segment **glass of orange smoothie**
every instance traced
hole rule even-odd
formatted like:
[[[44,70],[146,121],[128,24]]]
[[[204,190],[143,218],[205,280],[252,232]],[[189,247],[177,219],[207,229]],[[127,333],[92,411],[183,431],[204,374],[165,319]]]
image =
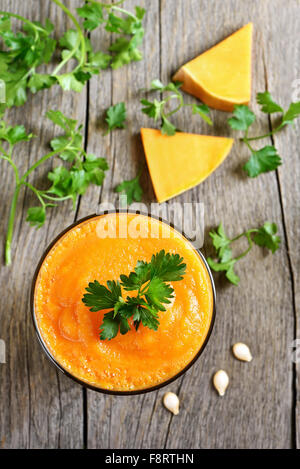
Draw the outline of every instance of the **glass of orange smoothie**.
[[[172,382],[188,370],[202,354],[211,334],[215,316],[215,288],[209,268],[202,254],[193,248],[192,244],[173,227],[159,219],[150,216],[118,211],[89,217],[68,228],[54,241],[43,256],[34,275],[31,299],[33,321],[41,345],[48,357],[59,370],[82,385],[103,393],[119,395],[135,395],[156,390]],[[111,340],[100,340],[100,331],[105,311],[91,312],[82,300],[86,287],[95,280],[104,285],[109,280],[118,280],[122,274],[128,275],[133,271],[138,261],[150,262],[152,255],[163,250],[167,253],[181,255],[186,265],[186,273],[181,281],[172,283],[174,298],[159,315],[159,329],[155,331],[141,325],[137,330],[132,326],[126,335],[119,334]]]

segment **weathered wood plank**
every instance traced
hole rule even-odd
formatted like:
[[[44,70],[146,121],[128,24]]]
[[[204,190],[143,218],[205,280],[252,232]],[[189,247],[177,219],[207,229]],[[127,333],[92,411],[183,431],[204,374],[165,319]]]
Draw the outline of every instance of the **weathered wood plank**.
[[[111,95],[112,79],[110,69],[102,73],[100,77],[94,77],[87,86],[88,92],[87,137],[87,148],[89,153],[94,153],[101,157],[105,157],[111,169],[107,174],[102,188],[96,187],[90,187],[84,197],[80,199],[80,204],[78,208],[77,219],[80,219],[97,212],[102,192],[108,195],[107,201],[110,195],[112,181],[114,156],[111,146],[111,135],[104,136],[104,115],[106,110],[111,104]],[[104,397],[98,396],[97,404],[94,403],[93,393],[84,389],[83,391],[85,398],[85,411],[87,418],[85,422],[85,446],[90,446],[92,440],[96,447],[101,440],[103,447],[109,447],[106,438],[109,438],[109,410],[110,412],[109,400],[104,401]],[[102,29],[99,28],[91,34],[91,41],[96,50],[100,49],[104,51],[108,50],[110,43],[110,35]]]
[[[45,226],[38,233],[25,222],[27,207],[37,202],[27,191],[20,198],[13,245],[14,262],[12,268],[1,267],[1,292],[8,291],[1,303],[1,324],[0,337],[5,340],[7,348],[7,365],[0,365],[1,400],[0,409],[0,440],[3,448],[83,448],[83,404],[81,388],[66,379],[53,368],[43,354],[35,336],[29,312],[29,293],[31,280],[35,267],[47,244],[64,228],[74,220],[74,213],[69,203],[52,212]],[[43,117],[48,109],[59,109],[84,122],[85,118],[86,99],[85,94],[79,95],[64,93],[57,87],[49,91],[42,92],[31,98],[23,108],[9,111],[7,117],[11,123],[22,123],[39,137],[31,143],[19,146],[16,158],[19,167],[25,170],[41,155],[47,153],[47,143],[53,136],[54,126]],[[29,18],[44,21],[46,17],[51,19],[55,25],[57,34],[60,35],[70,24],[65,15],[55,6],[49,2],[42,2],[37,9],[36,1],[14,2],[3,0],[0,9],[16,12]],[[6,201],[10,200],[13,192],[12,175],[6,164],[1,163],[2,176],[1,187]],[[52,164],[51,162],[38,170],[33,176],[33,180],[38,185],[46,184],[46,175]],[[1,251],[1,260],[3,256],[3,242],[9,207],[8,203],[2,206],[1,227],[2,236]],[[82,2],[67,2],[73,7]]]
[[[263,308],[253,300],[257,283],[254,278],[245,280],[240,288],[248,289],[248,295],[228,288],[220,293],[220,311],[224,312],[225,322],[217,324],[213,340],[206,354],[206,361],[200,362],[183,380],[171,387],[180,392],[184,402],[182,414],[178,419],[171,419],[160,404],[163,391],[156,395],[130,399],[136,408],[135,416],[140,415],[138,425],[130,425],[131,431],[123,435],[124,423],[131,422],[122,399],[104,398],[93,401],[89,394],[89,409],[96,417],[98,408],[102,418],[98,421],[101,428],[96,443],[93,440],[93,428],[89,413],[89,441],[92,447],[130,447],[131,434],[136,432],[135,447],[169,448],[204,447],[289,447],[291,443],[290,415],[292,404],[292,394],[291,390],[292,374],[291,364],[279,361],[288,339],[278,337],[272,326],[276,309],[287,311],[285,326],[288,337],[292,338],[293,320],[291,302],[291,287],[288,268],[283,251],[275,260],[269,257],[265,261],[259,251],[253,254],[249,271],[254,270],[258,260],[266,263],[260,272],[254,272],[260,283],[259,295]],[[210,209],[207,219],[208,226],[215,226],[229,205],[233,206],[237,215],[231,219],[231,232],[264,221],[266,216],[281,221],[281,214],[275,175],[266,176],[258,182],[258,192],[253,181],[246,181],[236,169],[239,164],[240,149],[236,149],[235,154],[222,170],[201,187],[181,197],[181,201],[203,200]],[[167,80],[178,65],[213,44],[248,20],[247,7],[234,19],[228,16],[228,3],[218,14],[218,22],[213,6],[193,3],[190,9],[186,9],[186,3],[177,2],[175,12],[170,16],[171,6],[168,0],[162,2],[162,78]],[[226,401],[220,401],[212,392],[210,383],[213,372],[217,366],[224,366],[234,375],[238,375],[239,386],[232,390]],[[232,341],[241,340],[241,336],[250,343],[257,354],[255,368],[250,369],[233,361],[229,351]],[[282,298],[272,296],[265,273],[272,270],[273,262],[280,273],[277,288],[285,292]],[[263,60],[260,49],[256,46],[256,80],[257,90],[264,88],[264,73]],[[168,31],[183,31],[186,39],[181,46],[169,40]],[[187,116],[178,120],[178,126],[192,130],[208,132],[195,122],[192,129]],[[222,200],[224,186],[230,182],[228,173],[232,173],[231,192]],[[196,415],[205,416],[205,426],[192,424]],[[206,30],[206,38],[201,37],[201,44],[194,40],[196,32]],[[252,206],[247,202],[249,192],[259,195]],[[222,132],[226,116],[218,116],[217,127]],[[266,387],[258,391],[256,377],[261,381],[267,380]],[[284,397],[286,405],[280,409],[274,404]],[[277,378],[283,383],[280,389],[275,389],[274,382]],[[216,31],[223,31],[224,17],[229,25],[222,35]],[[282,374],[287,367],[289,380],[282,380]],[[268,123],[264,121],[258,123],[261,130],[268,127]],[[239,214],[244,211],[245,221],[241,227]],[[213,24],[207,25],[207,17],[214,18]],[[219,194],[217,203],[209,194]],[[265,190],[267,183],[272,188],[267,195]],[[275,208],[271,205],[272,195],[276,201]],[[146,76],[146,82],[152,80],[153,76]],[[270,362],[267,371],[264,365],[266,361]],[[265,423],[260,424],[262,413]],[[243,387],[251,389],[242,393]],[[234,313],[240,316],[233,320]],[[219,282],[220,290],[224,282]],[[279,311],[276,318],[280,322]],[[110,417],[108,423],[104,416]],[[208,435],[207,426],[211,430]],[[232,304],[236,305],[233,312]],[[266,335],[269,340],[264,342]],[[200,378],[198,370],[202,373]]]
[[[294,445],[291,418],[293,411],[293,368],[288,349],[294,337],[294,315],[299,319],[299,295],[295,295],[296,311],[293,310],[293,289],[289,260],[294,274],[294,292],[298,291],[299,256],[295,243],[299,236],[299,214],[297,198],[299,166],[291,162],[279,171],[283,211],[275,172],[250,182],[240,170],[247,157],[246,150],[238,144],[224,166],[200,187],[180,197],[179,201],[202,201],[206,207],[206,234],[222,220],[232,234],[269,219],[277,222],[284,236],[283,212],[290,255],[288,260],[286,245],[275,257],[267,256],[257,248],[245,263],[238,267],[243,281],[237,290],[218,277],[218,318],[212,339],[202,359],[186,376],[169,387],[180,395],[182,406],[181,416],[174,418],[160,405],[164,391],[139,397],[127,398],[105,397],[82,389],[56,372],[42,355],[34,335],[28,310],[28,286],[37,260],[48,242],[75,218],[69,204],[52,213],[45,227],[38,234],[24,224],[25,210],[33,200],[27,194],[22,196],[16,224],[15,248],[15,263],[11,269],[2,268],[0,289],[10,291],[0,309],[0,338],[6,340],[8,363],[0,366],[1,396],[9,396],[9,405],[2,399],[0,406],[0,443],[4,448],[53,447],[79,448],[83,446],[84,408],[83,395],[87,395],[87,443],[90,448],[283,448]],[[130,9],[137,3],[147,7],[144,61],[93,79],[89,87],[88,150],[108,158],[111,168],[102,190],[93,187],[79,203],[78,218],[95,212],[98,200],[115,202],[117,198],[112,190],[120,181],[135,176],[144,158],[138,134],[141,125],[152,126],[152,122],[140,113],[138,91],[159,75],[165,82],[180,65],[252,19],[255,24],[255,55],[254,92],[264,90],[267,80],[276,97],[290,101],[290,83],[299,77],[298,59],[299,1],[287,0],[283,15],[280,0],[206,2],[202,0],[144,0],[139,2],[127,0],[124,5]],[[12,122],[23,122],[24,111],[28,127],[41,137],[30,145],[30,153],[20,146],[19,157],[26,169],[42,149],[39,145],[53,136],[53,128],[40,118],[48,108],[59,108],[68,112],[71,108],[74,117],[85,121],[86,96],[61,93],[57,88],[34,96],[24,108],[9,113]],[[38,11],[33,0],[13,6],[9,0],[3,0],[1,6],[36,19],[53,18],[58,31],[64,30],[67,20],[45,1]],[[125,100],[128,108],[128,127],[126,131],[115,131],[111,136],[103,137],[101,124],[104,110],[110,105]],[[189,131],[227,135],[226,114],[214,113],[215,127],[212,131],[185,112],[177,119],[178,127]],[[211,376],[220,367],[227,369],[231,377],[231,386],[224,401],[216,397],[211,385]],[[234,361],[230,351],[231,344],[241,340],[248,342],[256,357],[250,366]],[[277,137],[283,157],[288,147],[291,157],[297,154],[296,135],[289,131]],[[12,193],[11,174],[1,162],[3,200],[9,200]],[[150,180],[145,170],[143,180],[146,204],[155,200]],[[109,40],[108,35],[97,32],[92,34],[92,39],[99,48]],[[1,229],[4,234],[9,209],[7,205],[2,207]],[[257,132],[268,130],[268,120],[262,116],[257,125]],[[34,181],[44,180],[45,168],[35,175]],[[295,421],[299,426],[299,409]],[[205,252],[211,252],[207,243]],[[295,65],[287,68],[286,63]]]
[[[101,196],[101,202],[116,202],[119,197],[112,191],[121,181],[135,177],[140,167],[146,165],[139,135],[140,126],[147,123],[147,118],[140,112],[139,97],[139,92],[153,77],[157,76],[159,69],[159,9],[157,0],[136,2],[135,0],[129,0],[123,3],[125,8],[133,11],[136,4],[144,7],[148,10],[145,22],[146,34],[142,49],[145,57],[143,61],[135,63],[116,71],[104,73],[102,80],[95,80],[91,82],[88,145],[89,151],[94,152],[99,149],[108,159],[111,169],[106,178]],[[105,397],[92,392],[88,392],[88,447],[93,448],[121,448],[140,447],[143,434],[147,432],[144,422],[145,416],[150,419],[155,400],[155,395],[145,397],[122,398]],[[127,130],[114,131],[110,136],[104,138],[100,130],[103,114],[108,107],[124,100],[128,111],[128,119]],[[87,198],[81,203],[80,216],[96,210],[93,196],[87,206]],[[146,195],[146,201],[153,197],[153,191],[146,170],[142,182]],[[104,37],[98,31],[92,34],[92,41],[96,44],[102,43]],[[142,420],[137,416],[142,415]]]
[[[291,0],[281,9],[276,22],[276,28],[277,34],[272,36],[269,25],[264,30],[264,39],[266,59],[268,66],[266,80],[269,91],[287,108],[291,101],[300,101],[300,66],[299,59],[300,41],[299,37],[300,21],[300,5],[298,1]],[[300,339],[300,325],[299,321],[300,313],[300,256],[298,244],[300,236],[300,192],[299,181],[300,177],[299,154],[299,122],[297,122],[294,129],[290,128],[279,135],[275,135],[274,140],[284,161],[283,165],[279,171],[279,184],[285,219],[287,250],[287,254],[292,273],[293,282],[295,325],[295,339]],[[296,447],[300,448],[300,376],[298,363],[297,368],[297,378],[295,384],[295,401],[296,405],[295,416]],[[286,37],[287,30],[289,32],[286,45],[282,43],[282,38]],[[268,6],[269,14],[273,12],[273,5],[269,2]],[[276,118],[271,124],[276,127]],[[290,356],[291,349],[285,352]]]
[[[293,405],[292,386],[292,365],[285,352],[293,336],[293,320],[291,278],[284,245],[282,250],[275,257],[267,256],[257,249],[238,267],[242,280],[239,288],[230,287],[222,280],[217,278],[218,312],[214,334],[203,358],[184,378],[180,394],[184,410],[178,418],[172,419],[166,448],[198,447],[203,448],[272,448],[289,447],[293,444],[290,420]],[[251,20],[255,22],[254,79],[254,93],[265,89],[264,62],[262,46],[262,32],[265,28],[269,2],[252,1],[250,14],[250,2],[225,1],[221,2],[190,1],[188,9],[186,1],[177,1],[175,11],[171,0],[162,0],[162,76],[164,81],[183,63],[214,44]],[[282,216],[275,172],[253,181],[245,178],[241,168],[247,156],[247,151],[237,142],[232,154],[219,171],[189,195],[182,196],[181,200],[191,197],[205,203],[207,232],[223,221],[231,235],[270,219],[278,223],[282,234]],[[190,131],[226,135],[231,134],[226,124],[227,114],[214,113],[215,127],[211,132],[206,126],[187,116],[178,119],[181,128]],[[211,381],[214,372],[220,368],[228,370],[232,383],[226,398],[221,401],[212,390]],[[254,362],[249,366],[235,362],[229,349],[235,341],[244,341],[250,345],[255,356]],[[276,7],[272,1],[274,12],[270,23],[271,38],[277,34]],[[268,127],[268,121],[262,117],[257,124],[257,130],[262,131]],[[176,32],[174,41],[169,40],[169,31]],[[159,410],[163,419],[163,410]]]

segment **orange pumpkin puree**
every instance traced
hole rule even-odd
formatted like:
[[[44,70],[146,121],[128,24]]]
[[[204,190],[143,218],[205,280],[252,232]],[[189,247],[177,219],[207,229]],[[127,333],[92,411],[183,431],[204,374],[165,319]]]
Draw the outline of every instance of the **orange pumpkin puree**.
[[[163,383],[174,377],[192,361],[200,350],[209,332],[213,314],[213,293],[209,275],[201,258],[184,237],[167,225],[149,217],[130,214],[110,214],[93,218],[78,225],[65,234],[54,246],[47,255],[40,269],[35,286],[34,302],[36,322],[44,343],[51,354],[61,367],[75,377],[92,386],[106,390],[123,392],[144,390]],[[97,280],[104,285],[109,280],[118,280],[121,274],[129,274],[135,267],[138,260],[150,261],[153,254],[163,249],[167,252],[180,254],[187,265],[187,273],[182,281],[174,283],[175,299],[165,312],[160,313],[160,326],[157,332],[141,326],[137,332],[133,329],[125,336],[119,335],[111,341],[100,341],[99,330],[105,311],[93,313],[82,303],[82,298],[88,283]],[[117,233],[117,237],[104,239],[103,232],[106,228]],[[126,238],[123,231],[129,227],[131,238]],[[140,231],[146,238],[138,237]]]

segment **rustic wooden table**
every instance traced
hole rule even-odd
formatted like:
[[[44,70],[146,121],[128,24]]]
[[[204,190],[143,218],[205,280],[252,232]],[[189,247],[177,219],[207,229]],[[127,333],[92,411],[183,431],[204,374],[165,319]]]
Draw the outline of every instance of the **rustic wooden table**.
[[[231,155],[219,170],[203,184],[180,197],[179,201],[202,201],[206,210],[206,241],[209,230],[223,221],[231,235],[269,220],[277,222],[283,239],[282,249],[273,257],[256,248],[239,268],[242,280],[237,289],[216,276],[218,307],[216,325],[210,342],[202,358],[189,372],[169,388],[181,397],[182,408],[179,417],[173,417],[162,407],[163,390],[139,397],[125,398],[107,397],[81,388],[55,370],[43,354],[35,336],[29,311],[29,295],[31,279],[39,258],[52,239],[73,221],[95,212],[99,201],[118,201],[112,189],[123,179],[135,176],[144,159],[139,133],[140,127],[153,124],[140,112],[139,90],[149,85],[152,79],[159,77],[166,82],[178,67],[248,22],[253,20],[255,27],[253,85],[253,108],[257,109],[254,97],[257,92],[267,89],[286,106],[291,100],[300,77],[300,2],[295,0],[128,0],[124,3],[131,10],[137,3],[147,8],[145,41],[143,46],[144,60],[114,72],[108,71],[93,79],[82,94],[62,93],[58,87],[31,97],[24,108],[11,110],[8,115],[11,123],[23,123],[39,137],[29,144],[20,146],[18,164],[26,168],[35,160],[53,135],[53,126],[43,118],[47,109],[60,109],[85,123],[87,150],[107,157],[111,168],[102,189],[94,188],[78,201],[76,211],[67,203],[50,215],[45,227],[37,232],[25,223],[26,209],[34,200],[24,191],[20,200],[13,247],[15,260],[11,268],[1,266],[0,338],[6,342],[8,363],[0,365],[0,446],[5,448],[288,448],[300,446],[300,381],[297,366],[293,364],[290,346],[296,337],[300,338],[299,310],[300,306],[299,285],[300,252],[298,244],[300,231],[299,196],[299,121],[294,129],[284,131],[274,139],[285,162],[280,170],[253,180],[245,177],[241,169],[248,156],[245,148],[237,142]],[[48,0],[0,0],[1,10],[13,11],[35,20],[52,19],[59,33],[69,26],[66,16]],[[111,105],[125,100],[128,108],[128,125],[126,131],[116,131],[105,138],[101,129],[104,111]],[[192,120],[184,112],[177,119],[178,127],[191,132],[230,135],[225,113],[213,112],[215,127],[210,129],[196,118]],[[13,188],[11,171],[6,164],[1,165],[1,231],[3,240]],[[212,375],[219,367],[228,370],[233,384],[224,399],[218,398],[211,384]],[[250,346],[256,358],[250,366],[235,361],[229,349],[236,341],[246,341]],[[154,194],[148,172],[144,171],[142,183],[145,191],[144,203],[154,202]],[[110,45],[110,34],[97,32],[90,37],[97,47]],[[259,114],[256,131],[268,131],[273,124],[265,115]],[[34,176],[36,183],[44,185],[46,168],[42,167]],[[65,2],[73,7],[80,6],[80,1],[70,0]],[[210,249],[207,242],[204,253]]]

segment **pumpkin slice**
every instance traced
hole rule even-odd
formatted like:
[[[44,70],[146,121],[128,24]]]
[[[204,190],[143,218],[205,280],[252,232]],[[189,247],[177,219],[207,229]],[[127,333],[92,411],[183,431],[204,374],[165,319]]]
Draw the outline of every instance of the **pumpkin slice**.
[[[164,202],[196,186],[206,179],[211,173],[217,169],[228,155],[233,145],[234,140],[226,138],[183,133],[176,133],[176,135],[171,137],[163,135],[160,130],[148,129],[141,129],[141,134],[147,161],[155,192],[159,203]]]
[[[236,104],[249,104],[251,97],[252,44],[253,26],[251,22],[217,45],[183,66],[174,76],[172,80],[183,82],[182,89],[198,98],[209,107],[225,111],[233,111]]]

